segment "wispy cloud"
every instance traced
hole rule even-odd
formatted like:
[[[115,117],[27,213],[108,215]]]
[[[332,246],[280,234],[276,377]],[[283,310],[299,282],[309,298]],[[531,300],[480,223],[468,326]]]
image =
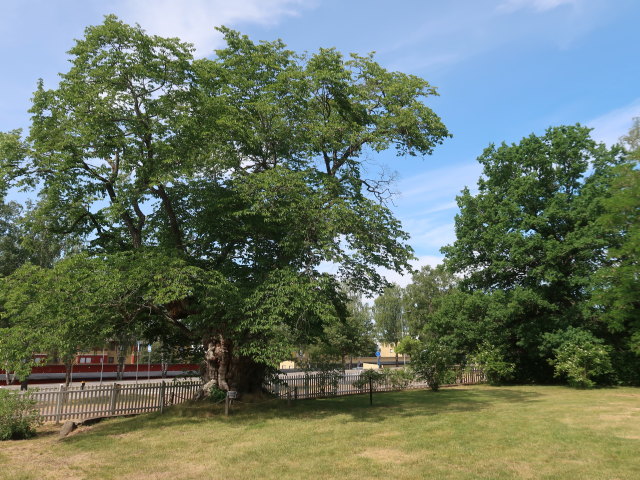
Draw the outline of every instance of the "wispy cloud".
[[[523,9],[531,9],[540,12],[551,10],[559,7],[568,5],[575,6],[580,3],[581,0],[504,0],[498,7],[498,11],[513,11]]]
[[[449,203],[456,197],[465,186],[474,187],[482,170],[482,166],[476,162],[462,164],[431,170],[402,181],[400,186],[401,198],[406,201],[418,201],[441,204],[441,202],[434,202],[434,200],[444,200]]]
[[[549,46],[565,51],[595,28],[607,22],[615,12],[606,0],[537,0],[459,1],[464,7],[450,2],[440,2],[420,25],[407,30],[398,40],[389,42],[389,48],[379,50],[380,54],[393,56],[392,64],[394,68],[419,72],[441,70],[453,67],[479,55],[484,55],[517,45]]]
[[[151,3],[146,0],[127,0],[120,2],[118,10],[125,21],[140,23],[149,33],[170,37],[178,37],[182,40],[195,44],[197,56],[209,56],[214,49],[221,46],[221,35],[213,28],[222,25],[234,25],[240,23],[251,23],[263,25],[274,24],[284,18],[297,15],[306,7],[313,6],[313,2],[302,0],[181,0],[155,0]]]
[[[385,269],[379,269],[378,272],[384,276],[388,282],[396,284],[405,287],[412,281],[412,273],[405,273],[404,275],[397,272]],[[428,265],[434,267],[442,263],[444,257],[440,256],[424,255],[411,262],[411,266],[415,271],[420,270],[421,267]]]
[[[632,125],[632,118],[640,116],[640,98],[637,98],[629,104],[606,113],[588,122],[587,125],[593,128],[592,134],[593,138],[610,146],[618,142],[619,138],[628,132]]]

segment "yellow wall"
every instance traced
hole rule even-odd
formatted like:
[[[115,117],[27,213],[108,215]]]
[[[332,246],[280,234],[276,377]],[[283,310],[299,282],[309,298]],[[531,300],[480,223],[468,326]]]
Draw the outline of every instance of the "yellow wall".
[[[393,343],[389,344],[380,344],[379,347],[381,353],[381,357],[395,357],[395,345],[396,344]]]

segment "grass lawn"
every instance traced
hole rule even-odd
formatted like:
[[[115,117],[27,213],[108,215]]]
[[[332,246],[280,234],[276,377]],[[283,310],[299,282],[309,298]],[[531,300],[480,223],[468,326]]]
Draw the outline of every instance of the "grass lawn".
[[[36,439],[0,443],[0,478],[5,479],[331,479],[572,479],[640,479],[640,389],[625,388],[586,390],[538,386],[502,387],[479,386],[444,389],[440,392],[420,391],[375,394],[372,408],[366,395],[296,402],[290,409],[285,402],[274,401],[261,404],[238,404],[227,419],[218,405],[192,405],[169,408],[164,415],[154,414],[110,420],[88,427],[83,427],[61,441],[57,438],[58,427],[44,426]]]

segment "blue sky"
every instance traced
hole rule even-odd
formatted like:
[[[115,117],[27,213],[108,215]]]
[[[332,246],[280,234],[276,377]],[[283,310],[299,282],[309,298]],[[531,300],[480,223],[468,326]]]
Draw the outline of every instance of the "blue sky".
[[[0,131],[28,127],[29,100],[39,77],[51,88],[57,81],[57,73],[68,70],[66,53],[87,25],[100,23],[105,14],[114,13],[127,22],[138,23],[150,33],[177,37],[195,44],[198,56],[209,56],[222,43],[214,27],[223,24],[242,31],[256,40],[281,38],[295,51],[313,51],[320,47],[335,47],[345,53],[377,52],[376,59],[387,68],[419,75],[438,88],[440,96],[427,101],[454,134],[428,158],[400,158],[386,152],[370,160],[398,173],[394,211],[411,234],[419,265],[437,263],[441,258],[438,248],[454,240],[455,195],[466,185],[473,187],[481,171],[475,159],[489,143],[514,142],[531,133],[541,133],[551,125],[583,123],[594,128],[593,137],[611,144],[627,131],[634,116],[640,116],[640,62],[636,37],[640,18],[640,0],[458,0],[452,1],[316,0],[1,0],[0,45],[3,73],[0,77]],[[407,282],[392,274],[391,281]]]

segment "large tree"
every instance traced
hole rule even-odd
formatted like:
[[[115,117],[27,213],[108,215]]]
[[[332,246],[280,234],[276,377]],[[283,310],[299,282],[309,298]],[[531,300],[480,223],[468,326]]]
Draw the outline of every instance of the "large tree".
[[[487,298],[477,317],[496,326],[487,331],[497,333],[492,340],[517,364],[519,379],[550,379],[551,371],[540,348],[545,333],[565,330],[572,326],[598,331],[597,317],[589,306],[591,278],[606,261],[607,249],[615,235],[597,220],[604,211],[603,203],[611,194],[611,183],[615,175],[615,167],[623,161],[623,150],[616,146],[610,149],[593,141],[589,135],[589,129],[578,126],[549,128],[544,135],[526,137],[519,144],[488,147],[478,160],[484,165],[483,175],[478,182],[478,193],[474,195],[466,188],[458,198],[460,213],[456,218],[456,241],[443,249],[448,267],[462,276],[461,285],[466,291],[479,293]],[[465,301],[469,308],[475,302]]]
[[[193,60],[191,46],[180,41],[147,35],[139,26],[131,27],[108,15],[102,25],[87,28],[85,35],[71,50],[71,67],[54,90],[40,83],[34,95],[31,128],[26,139],[17,131],[1,135],[1,189],[13,186],[38,189],[36,214],[46,228],[80,243],[88,253],[121,274],[121,282],[137,292],[125,302],[108,303],[142,335],[182,339],[204,346],[205,380],[223,389],[258,390],[266,368],[287,355],[293,346],[307,343],[340,315],[345,303],[337,294],[341,280],[360,291],[380,290],[385,283],[375,268],[406,269],[411,255],[406,234],[385,204],[386,180],[373,175],[361,159],[364,153],[394,148],[401,154],[426,155],[449,134],[440,120],[422,101],[436,90],[419,77],[385,70],[370,57],[345,57],[331,48],[309,55],[297,55],[279,41],[255,43],[234,31],[222,29],[227,45],[212,59]],[[339,265],[337,277],[320,272],[323,260]],[[157,265],[173,265],[165,273],[149,266],[150,253]],[[150,286],[139,273],[147,268],[156,281]]]

